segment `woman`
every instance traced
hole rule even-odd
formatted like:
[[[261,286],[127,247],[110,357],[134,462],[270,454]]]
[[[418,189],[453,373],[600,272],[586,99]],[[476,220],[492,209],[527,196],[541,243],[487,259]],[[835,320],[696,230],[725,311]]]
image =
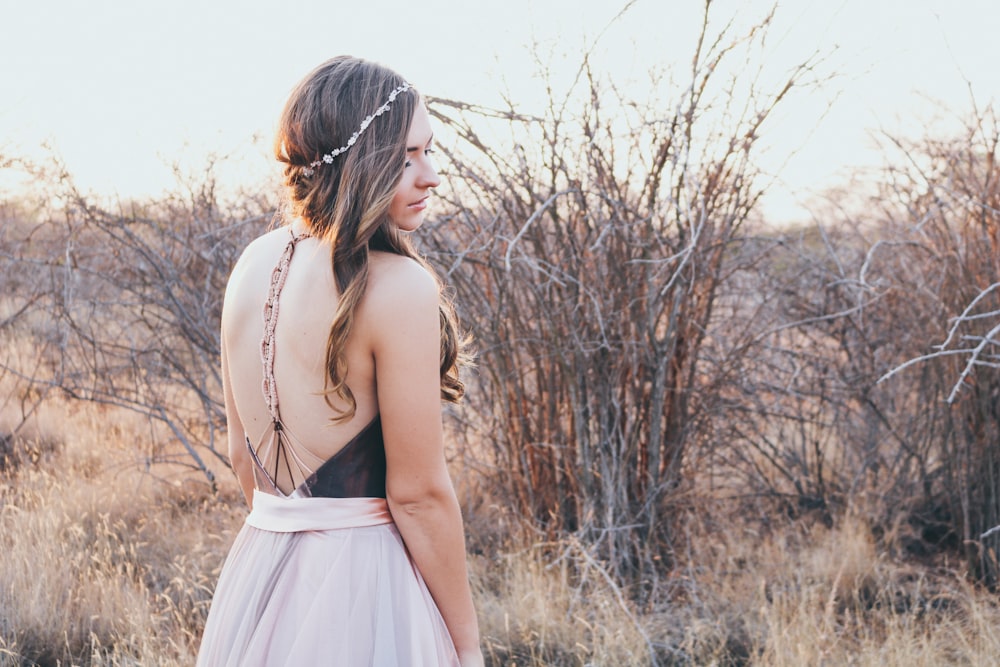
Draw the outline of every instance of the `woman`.
[[[376,665],[483,665],[467,573],[461,515],[443,456],[440,398],[459,400],[464,388],[458,378],[460,343],[455,317],[428,265],[414,252],[403,234],[420,227],[431,191],[440,181],[430,160],[433,130],[419,94],[392,70],[358,59],[339,56],[319,66],[296,87],[283,111],[275,147],[290,195],[290,223],[253,241],[236,264],[227,288],[222,320],[222,363],[231,460],[251,511],[223,567],[205,630],[198,665]]]

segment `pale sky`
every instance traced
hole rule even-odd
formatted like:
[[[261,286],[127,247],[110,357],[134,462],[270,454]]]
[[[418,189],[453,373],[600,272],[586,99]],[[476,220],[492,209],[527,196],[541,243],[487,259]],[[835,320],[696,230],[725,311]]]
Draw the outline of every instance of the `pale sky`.
[[[201,167],[208,152],[232,154],[229,178],[250,184],[277,170],[267,156],[277,116],[292,86],[319,62],[342,52],[373,59],[393,67],[427,94],[495,105],[503,88],[528,107],[539,104],[541,88],[531,56],[533,43],[559,82],[574,74],[583,45],[592,43],[624,5],[624,0],[423,0],[419,3],[372,0],[293,2],[254,0],[0,0],[0,153],[43,159],[46,145],[63,159],[81,187],[105,195],[130,197],[154,194],[171,185],[169,162]],[[810,193],[837,183],[850,169],[877,163],[871,131],[915,133],[929,123],[939,100],[961,117],[974,99],[981,108],[996,102],[1000,89],[1000,70],[990,52],[1000,20],[1000,3],[995,0],[781,0],[763,64],[777,76],[815,51],[826,53],[825,72],[838,75],[818,89],[789,101],[763,135],[763,166],[779,179],[764,203],[776,218],[800,218]],[[698,0],[636,0],[630,11],[605,31],[594,53],[596,64],[625,82],[641,82],[647,68],[688,62],[702,3]],[[740,25],[760,19],[773,3],[756,0],[715,0],[712,14],[719,25],[735,16]],[[0,197],[11,194],[14,184],[0,178]]]

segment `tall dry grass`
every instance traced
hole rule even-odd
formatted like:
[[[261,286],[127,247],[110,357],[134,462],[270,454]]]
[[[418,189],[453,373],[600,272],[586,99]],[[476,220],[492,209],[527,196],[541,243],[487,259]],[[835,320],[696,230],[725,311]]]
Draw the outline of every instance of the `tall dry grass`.
[[[488,664],[497,666],[742,665],[994,665],[1000,652],[1000,608],[994,595],[965,581],[954,562],[918,563],[906,560],[906,551],[884,548],[894,537],[874,536],[869,519],[850,513],[829,526],[818,519],[780,520],[758,508],[719,502],[680,518],[688,546],[664,585],[670,596],[642,608],[610,576],[590,545],[568,538],[552,543],[513,529],[498,529],[483,507],[470,512],[473,581]],[[191,665],[219,569],[246,510],[230,475],[219,469],[217,496],[200,474],[189,469],[147,471],[135,465],[135,443],[152,438],[148,421],[132,413],[50,399],[37,410],[30,424],[3,446],[0,508],[0,665]]]
[[[232,540],[239,515],[235,488],[213,497],[207,484],[184,475],[171,477],[166,469],[148,473],[136,465],[134,444],[150,438],[149,425],[132,413],[104,409],[91,405],[84,408],[50,400],[37,411],[33,424],[5,441],[0,489],[0,549],[4,555],[0,576],[0,664],[179,665],[191,664],[226,545]]]

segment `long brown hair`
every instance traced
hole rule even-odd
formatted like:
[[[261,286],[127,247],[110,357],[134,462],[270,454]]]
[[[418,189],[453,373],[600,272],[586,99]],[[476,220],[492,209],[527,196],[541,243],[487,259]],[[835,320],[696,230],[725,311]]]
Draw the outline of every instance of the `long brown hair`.
[[[411,257],[436,277],[436,273],[391,221],[388,212],[406,160],[406,141],[416,106],[423,102],[413,88],[396,96],[390,110],[375,119],[346,152],[310,171],[309,164],[345,144],[366,118],[386,102],[390,93],[405,82],[396,72],[375,63],[342,55],[320,65],[302,80],[293,91],[282,114],[275,142],[275,155],[284,165],[284,180],[289,193],[291,214],[304,220],[311,235],[329,243],[335,282],[341,295],[327,341],[325,393],[327,403],[333,408],[332,395],[341,398],[348,406],[334,421],[350,420],[356,410],[356,401],[347,383],[346,343],[351,330],[356,309],[366,290],[369,268],[369,251],[378,250]],[[458,371],[464,343],[452,305],[443,295],[440,301],[441,343],[441,395],[446,401],[457,402],[465,392]]]

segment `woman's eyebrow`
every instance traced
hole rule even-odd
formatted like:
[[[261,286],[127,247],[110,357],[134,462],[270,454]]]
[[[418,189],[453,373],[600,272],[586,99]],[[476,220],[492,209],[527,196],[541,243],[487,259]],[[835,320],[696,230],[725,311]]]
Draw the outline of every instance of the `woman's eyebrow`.
[[[422,148],[419,146],[411,146],[406,148],[406,152],[414,152],[419,150]],[[433,135],[432,133],[425,145],[430,145],[433,141]]]

